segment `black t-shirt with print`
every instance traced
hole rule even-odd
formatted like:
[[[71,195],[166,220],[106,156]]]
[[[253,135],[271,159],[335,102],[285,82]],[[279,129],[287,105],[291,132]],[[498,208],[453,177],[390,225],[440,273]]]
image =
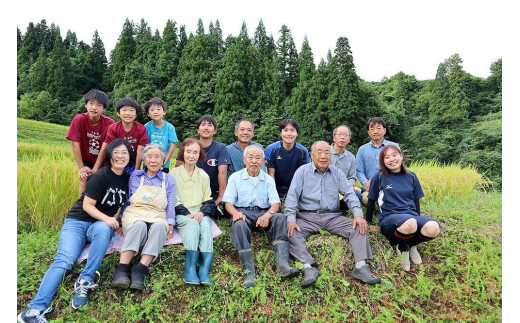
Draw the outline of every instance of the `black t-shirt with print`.
[[[108,216],[114,216],[119,208],[126,202],[128,189],[129,174],[125,173],[121,175],[115,174],[109,167],[103,167],[88,178],[86,184],[86,190],[77,201],[68,213],[66,217],[94,223],[96,220],[83,210],[83,201],[85,195],[97,201],[95,205],[97,209]]]

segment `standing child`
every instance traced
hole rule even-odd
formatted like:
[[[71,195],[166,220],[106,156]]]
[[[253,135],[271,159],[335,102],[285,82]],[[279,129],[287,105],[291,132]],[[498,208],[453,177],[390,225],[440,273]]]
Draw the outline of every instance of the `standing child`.
[[[129,166],[124,169],[129,174],[136,169],[140,169],[142,160],[141,152],[143,147],[148,143],[148,139],[145,127],[135,120],[140,107],[138,103],[134,99],[126,97],[119,100],[116,104],[117,113],[121,121],[115,123],[108,127],[106,138],[100,149],[99,157],[91,172],[97,171],[102,165],[102,161],[105,155],[107,145],[116,138],[126,139],[132,146],[135,158],[129,162]]]
[[[161,146],[167,153],[164,165],[163,164],[162,170],[165,174],[169,172],[170,164],[170,160],[175,150],[175,145],[178,141],[174,125],[163,119],[166,114],[167,103],[160,98],[153,98],[144,104],[144,108],[148,116],[152,120],[146,123],[145,126],[149,142]]]
[[[116,122],[110,118],[102,114],[109,105],[109,99],[107,94],[99,90],[92,89],[85,95],[84,100],[87,112],[76,115],[71,122],[66,138],[70,140],[74,157],[79,170],[79,175],[80,181],[78,193],[78,198],[85,191],[87,178],[92,174],[92,170],[98,159],[100,148],[105,139],[108,127]],[[103,160],[103,157],[98,160]]]

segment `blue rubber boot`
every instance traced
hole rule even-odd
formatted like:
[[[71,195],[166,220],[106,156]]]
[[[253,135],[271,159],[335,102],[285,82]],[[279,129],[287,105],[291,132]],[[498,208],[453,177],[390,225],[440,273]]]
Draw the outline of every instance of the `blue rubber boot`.
[[[200,284],[208,286],[213,284],[209,276],[209,271],[214,257],[214,253],[210,252],[201,252],[201,260],[199,265],[198,274],[200,280]]]
[[[184,275],[184,282],[188,284],[199,285],[200,285],[200,281],[196,270],[198,258],[199,258],[199,251],[191,250],[186,250],[185,266]]]

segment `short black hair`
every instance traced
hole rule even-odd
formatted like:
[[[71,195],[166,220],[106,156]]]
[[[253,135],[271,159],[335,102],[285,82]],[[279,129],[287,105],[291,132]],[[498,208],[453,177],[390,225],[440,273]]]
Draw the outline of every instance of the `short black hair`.
[[[235,131],[237,131],[240,123],[243,122],[248,122],[250,123],[253,130],[254,132],[255,128],[255,125],[251,120],[247,119],[240,119],[235,125]]]
[[[104,92],[96,89],[91,90],[85,94],[84,98],[84,102],[86,105],[88,101],[92,100],[96,100],[104,106],[104,109],[107,109],[109,105],[109,99],[108,95]]]
[[[299,131],[299,126],[296,120],[292,119],[283,119],[280,124],[279,127],[279,132],[281,132],[286,126],[290,124],[291,125],[295,128],[298,133]]]
[[[367,130],[369,130],[370,126],[373,124],[379,124],[384,128],[386,129],[387,127],[386,123],[383,118],[379,117],[374,117],[369,120],[368,121],[366,125]]]
[[[217,123],[215,119],[210,115],[204,115],[198,119],[197,124],[197,128],[195,129],[199,129],[200,125],[204,122],[208,122],[212,124],[214,127],[216,131],[217,129]]]
[[[167,108],[167,103],[161,99],[159,98],[152,98],[143,105],[143,109],[144,108],[146,113],[148,114],[148,112],[151,106],[154,105],[161,106],[165,112]]]
[[[129,97],[125,97],[117,101],[116,106],[116,110],[119,114],[121,108],[125,106],[134,107],[136,110],[136,112],[139,112],[140,108],[140,106],[135,99]]]
[[[121,145],[124,144],[129,152],[129,162],[127,166],[130,166],[135,164],[135,153],[131,144],[125,139],[120,138],[116,138],[113,140],[108,144],[105,159],[106,164],[111,166],[112,155],[115,148]]]

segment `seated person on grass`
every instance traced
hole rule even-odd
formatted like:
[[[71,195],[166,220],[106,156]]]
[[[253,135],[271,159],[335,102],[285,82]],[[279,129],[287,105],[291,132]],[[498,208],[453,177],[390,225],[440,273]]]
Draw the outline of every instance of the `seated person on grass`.
[[[132,288],[130,289],[145,290],[144,278],[148,274],[150,263],[156,259],[165,242],[172,238],[175,224],[175,210],[176,188],[175,178],[171,175],[161,171],[167,153],[158,144],[148,144],[142,149],[142,159],[145,165],[143,170],[136,170],[131,174],[129,182],[129,205],[124,209],[122,217],[122,229],[125,238],[121,251],[119,263],[117,264],[112,283],[116,287],[123,289]],[[130,268],[130,262],[141,248],[141,260]]]
[[[375,204],[377,201],[377,214],[382,234],[396,247],[396,251],[402,268],[406,271],[410,271],[410,260],[415,264],[422,264],[422,259],[417,249],[419,243],[431,240],[438,236],[440,232],[440,225],[436,220],[430,217],[420,215],[420,198],[425,196],[416,174],[407,169],[401,152],[397,146],[390,145],[383,148],[381,152],[379,162],[381,170],[375,174],[371,181],[370,191],[368,195],[367,213],[366,217],[369,224],[372,219]]]
[[[95,277],[109,246],[114,231],[120,228],[118,217],[127,197],[129,175],[124,172],[124,168],[128,165],[133,158],[131,145],[125,139],[116,139],[107,146],[106,161],[108,165],[91,175],[86,182],[86,189],[65,217],[64,223],[60,232],[58,249],[56,258],[44,275],[37,293],[33,300],[28,304],[26,309],[18,315],[18,322],[46,322],[45,315],[52,310],[49,306],[54,295],[67,272],[71,271],[83,248],[86,243],[91,243],[87,262],[85,267],[75,282],[71,304],[74,309],[87,305],[91,290],[99,285],[94,281]]]
[[[311,265],[316,262],[306,248],[306,238],[323,230],[349,239],[353,252],[356,264],[352,272],[353,277],[367,284],[377,284],[382,281],[372,274],[366,260],[372,259],[372,253],[367,234],[368,225],[363,216],[359,200],[354,193],[353,187],[347,180],[343,172],[334,166],[330,165],[330,159],[331,153],[329,144],[324,141],[317,141],[312,146],[311,150],[312,162],[301,167],[295,173],[285,201],[285,209],[284,213],[287,217],[287,227],[290,244],[290,254],[305,265],[303,270],[304,276],[300,286],[307,287],[315,283],[321,273]],[[354,215],[354,219],[345,217],[339,209],[339,203],[338,194],[343,195],[346,203]]]
[[[244,274],[243,287],[250,287],[255,285],[255,270],[253,254],[251,247],[251,231],[260,231],[266,233],[272,243],[279,275],[283,278],[293,277],[299,274],[299,269],[290,267],[288,262],[289,258],[288,241],[285,215],[277,213],[280,207],[280,200],[276,190],[274,180],[260,169],[264,161],[264,151],[257,146],[251,145],[245,148],[243,158],[246,168],[234,173],[230,177],[223,199],[227,211],[232,217],[232,244],[238,251]]]
[[[176,215],[176,228],[180,235],[186,251],[184,276],[183,278],[186,283],[196,285],[202,284],[208,286],[212,284],[209,273],[214,256],[213,245],[213,236],[211,230],[211,221],[210,216],[216,212],[216,205],[211,197],[210,178],[196,163],[206,161],[206,155],[198,140],[191,138],[186,138],[182,144],[177,157],[183,164],[172,169],[172,174],[176,179],[177,186]],[[197,265],[200,257],[200,264],[197,272]]]

